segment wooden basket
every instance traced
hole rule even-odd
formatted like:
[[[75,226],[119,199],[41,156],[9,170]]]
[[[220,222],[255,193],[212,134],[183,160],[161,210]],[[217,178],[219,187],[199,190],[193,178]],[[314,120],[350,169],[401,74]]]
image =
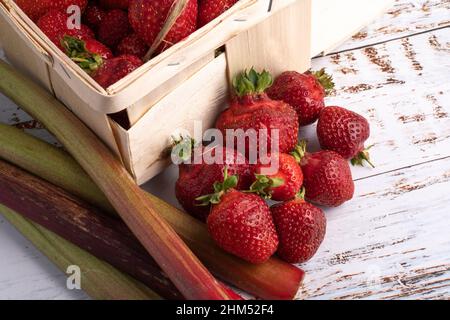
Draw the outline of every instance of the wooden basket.
[[[218,114],[227,105],[230,79],[238,72],[251,66],[269,69],[275,76],[285,70],[305,71],[310,67],[311,38],[311,0],[241,0],[231,9],[181,42],[153,59],[137,70],[106,90],[102,88],[61,52],[11,0],[0,0],[0,29],[4,50],[9,60],[17,67],[31,76],[49,90],[81,119],[114,151],[121,157],[123,162],[139,184],[144,183],[160,172],[169,164],[167,150],[171,143],[171,134],[179,127],[192,132],[195,120],[203,121],[204,130],[212,126]]]

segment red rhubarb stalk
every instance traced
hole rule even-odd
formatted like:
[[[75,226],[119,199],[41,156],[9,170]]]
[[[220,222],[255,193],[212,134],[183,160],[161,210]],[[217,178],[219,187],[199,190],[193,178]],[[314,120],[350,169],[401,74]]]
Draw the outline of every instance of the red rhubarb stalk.
[[[217,247],[210,237],[204,224],[195,219],[153,195],[148,194],[157,209],[187,243],[194,252],[216,276],[227,282],[260,298],[271,300],[294,298],[304,277],[303,271],[276,258],[271,259],[262,265],[253,265],[226,253]],[[110,208],[108,201],[97,187],[74,159],[64,151],[10,126],[0,124],[0,157],[15,165],[36,175],[62,188],[99,208],[106,213]]]
[[[83,123],[62,104],[42,88],[15,70],[4,62],[0,62],[0,91],[8,97],[46,127],[65,147],[103,192],[117,212],[146,249],[158,263],[186,299],[215,300],[230,299],[229,291],[215,279],[194,255],[166,221],[158,214],[151,199],[137,185],[118,159],[111,152]]]
[[[0,160],[0,203],[73,243],[97,257],[109,263],[118,269],[129,274],[142,282],[166,299],[183,299],[183,297],[166,276],[122,221],[102,213],[98,210],[73,196],[62,189]]]
[[[77,265],[81,269],[82,275],[82,289],[92,298],[98,300],[159,300],[161,297],[144,285],[131,277],[121,272],[106,262],[101,260],[43,227],[27,219],[8,208],[0,204],[0,214],[5,218],[41,252],[65,274],[69,266]]]

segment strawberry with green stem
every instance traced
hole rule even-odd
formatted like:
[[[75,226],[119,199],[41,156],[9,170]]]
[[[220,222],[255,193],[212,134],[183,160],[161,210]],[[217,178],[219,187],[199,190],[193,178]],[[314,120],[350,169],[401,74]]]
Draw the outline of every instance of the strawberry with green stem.
[[[304,177],[304,186],[306,190],[305,198],[314,204],[331,207],[338,207],[353,198],[355,188],[350,167],[349,162],[336,152],[327,150],[313,153],[306,152],[306,141],[301,141],[292,154],[300,164]]]
[[[269,152],[275,152],[272,148],[273,143],[277,148],[277,152],[284,153],[288,153],[293,150],[297,142],[299,127],[295,110],[285,102],[270,99],[265,92],[273,84],[273,79],[270,73],[265,70],[258,74],[253,68],[249,71],[245,71],[234,78],[233,83],[235,94],[231,102],[230,107],[223,112],[219,117],[216,123],[216,128],[220,130],[227,141],[234,139],[236,147],[240,141],[245,141],[245,148],[247,157],[255,153],[259,156],[262,150]],[[246,133],[251,131],[256,132],[257,136],[248,138]],[[260,134],[265,131],[267,134]]]
[[[277,77],[273,85],[267,92],[270,98],[277,100],[281,100],[291,105],[296,110],[300,126],[305,126],[316,122],[319,117],[320,113],[325,107],[325,103],[324,99],[326,95],[330,93],[334,87],[333,78],[325,72],[325,68],[315,72],[300,73],[293,71],[284,72]]]
[[[78,28],[69,28],[67,23],[69,16],[66,12],[59,10],[52,10],[40,18],[37,24],[43,33],[59,48],[63,51],[62,41],[65,36],[69,36],[84,40],[87,39],[93,39],[94,35],[93,31],[85,25],[81,24]]]
[[[234,189],[238,182],[238,176],[229,176],[225,167],[223,182],[216,182],[214,185],[214,193],[209,195],[203,196],[198,198],[199,203],[206,205],[213,204],[212,209],[207,221],[209,233],[219,247],[230,253],[239,257],[251,263],[258,264],[266,262],[276,251],[278,246],[278,238],[271,214],[270,209],[263,199],[257,195],[241,192]]]
[[[70,58],[76,63],[84,70],[88,73],[91,73],[99,69],[104,62],[104,61],[113,57],[111,50],[98,41],[94,39],[90,39],[82,40],[74,37],[68,36],[64,36],[61,44],[69,58]]]
[[[182,206],[186,212],[200,220],[205,222],[210,212],[212,206],[198,206],[197,198],[206,194],[214,193],[215,191],[213,186],[215,182],[224,182],[224,169],[226,167],[229,174],[239,177],[237,184],[235,188],[239,190],[247,190],[250,186],[252,182],[252,171],[247,159],[242,154],[235,150],[221,146],[207,146],[197,145],[190,138],[185,138],[180,141],[176,141],[173,151],[182,162],[179,166],[179,175],[175,187],[175,194],[178,201]],[[204,161],[208,158],[219,160],[212,163]]]
[[[324,109],[320,115],[317,127],[317,133],[320,144],[323,149],[335,151],[346,159],[351,159],[352,165],[359,165],[363,166],[366,161],[372,168],[374,166],[370,159],[369,150],[372,146],[367,148],[364,146],[366,141],[370,136],[370,125],[367,119],[360,115],[354,112],[344,108],[335,106],[331,106]]]
[[[256,179],[249,190],[267,199],[271,199],[277,201],[287,201],[294,198],[299,191],[303,184],[303,174],[301,169],[295,158],[291,155],[287,154],[275,154],[268,157],[271,161],[269,164],[257,164],[254,168]],[[263,174],[265,171],[270,170],[270,167],[275,165],[277,168],[274,173],[268,174]]]

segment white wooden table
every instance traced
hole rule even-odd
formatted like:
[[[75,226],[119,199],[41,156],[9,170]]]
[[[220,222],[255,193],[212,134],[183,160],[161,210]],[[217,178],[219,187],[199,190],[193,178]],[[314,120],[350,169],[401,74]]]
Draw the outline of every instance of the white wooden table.
[[[325,67],[334,75],[338,90],[327,100],[328,105],[343,105],[368,117],[372,127],[373,160],[377,165],[377,169],[355,168],[356,192],[354,200],[340,208],[326,211],[329,221],[326,240],[313,260],[302,266],[308,274],[298,298],[314,299],[450,299],[450,0],[398,0],[396,6],[386,14],[329,55],[314,59],[314,69]],[[65,287],[65,276],[0,216],[0,299],[88,299],[82,291],[68,291]],[[148,190],[175,204],[173,189],[177,169],[171,168],[145,186]],[[29,118],[0,95],[0,121],[23,126],[33,126]],[[302,132],[302,136],[309,138],[312,148],[318,148],[313,128],[309,127]],[[32,133],[53,142],[51,136],[42,129],[31,129]]]

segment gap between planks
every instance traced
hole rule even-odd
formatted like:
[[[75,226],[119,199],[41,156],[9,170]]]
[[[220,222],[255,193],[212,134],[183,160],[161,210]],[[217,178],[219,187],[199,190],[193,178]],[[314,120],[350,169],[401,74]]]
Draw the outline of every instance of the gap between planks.
[[[407,38],[411,38],[415,36],[418,36],[440,30],[450,28],[450,25],[448,26],[439,27],[415,33],[397,37],[385,40],[386,41],[380,41],[360,46],[339,51],[335,51],[322,56],[323,55],[316,56],[312,58],[313,60],[325,57],[329,57],[338,54],[346,53],[359,50],[370,47],[388,43],[400,40]]]
[[[440,158],[430,160],[402,167],[375,174],[360,178],[354,179],[355,182],[369,179],[387,174],[394,173],[394,172],[409,169],[414,167],[436,162],[442,161],[450,158],[450,154],[449,156],[445,156]]]

